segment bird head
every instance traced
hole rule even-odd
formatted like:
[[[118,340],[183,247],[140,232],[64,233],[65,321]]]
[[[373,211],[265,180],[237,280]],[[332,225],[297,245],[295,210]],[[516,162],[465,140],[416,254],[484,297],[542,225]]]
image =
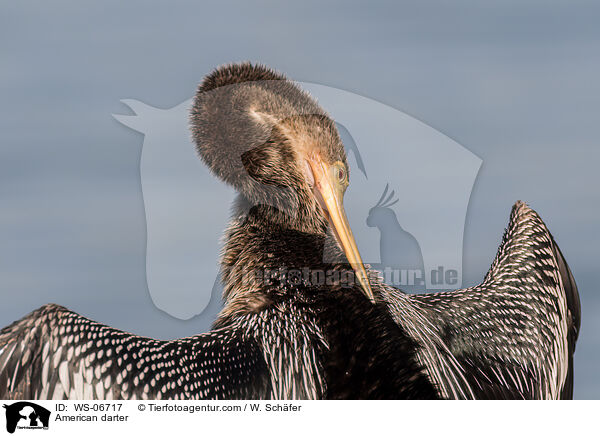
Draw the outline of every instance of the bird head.
[[[200,85],[193,104],[190,117],[192,136],[202,159],[216,176],[232,186],[253,205],[268,205],[279,212],[275,215],[280,223],[301,231],[313,233],[325,233],[330,225],[337,241],[354,270],[365,295],[373,301],[373,294],[343,206],[343,197],[349,182],[349,170],[343,145],[334,122],[312,97],[282,75],[264,66],[244,63],[220,67],[206,77]]]

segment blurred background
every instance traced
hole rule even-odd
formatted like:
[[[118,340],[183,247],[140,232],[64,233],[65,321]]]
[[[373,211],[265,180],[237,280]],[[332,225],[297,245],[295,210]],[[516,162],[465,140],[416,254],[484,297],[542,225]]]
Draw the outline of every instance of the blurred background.
[[[581,293],[583,321],[576,354],[575,398],[600,398],[600,335],[600,293],[595,279],[600,243],[597,214],[600,210],[600,147],[597,130],[600,119],[600,4],[590,1],[510,1],[484,2],[460,1],[451,2],[296,2],[283,5],[275,2],[155,2],[152,6],[139,2],[5,2],[0,9],[0,321],[2,327],[47,302],[59,303],[86,316],[130,332],[160,338],[187,336],[208,329],[220,305],[213,301],[205,313],[185,322],[158,310],[150,301],[145,274],[146,232],[139,170],[143,136],[120,124],[110,114],[129,112],[119,100],[132,97],[168,109],[191,97],[202,77],[221,63],[249,60],[264,63],[299,81],[314,82],[360,94],[412,115],[458,142],[483,160],[468,207],[464,244],[463,286],[478,284],[487,271],[502,236],[512,204],[519,199],[526,201],[543,217],[570,264]],[[208,253],[209,261],[216,263],[216,253]]]

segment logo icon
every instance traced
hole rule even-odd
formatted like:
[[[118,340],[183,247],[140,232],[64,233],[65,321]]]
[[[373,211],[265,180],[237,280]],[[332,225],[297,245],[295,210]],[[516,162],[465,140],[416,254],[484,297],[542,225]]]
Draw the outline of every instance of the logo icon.
[[[352,176],[344,204],[363,261],[381,271],[385,282],[410,292],[458,289],[462,284],[463,237],[468,203],[482,160],[455,141],[422,122],[398,110],[354,93],[313,83],[297,83],[300,87],[311,93],[335,120],[347,152]],[[221,236],[229,218],[229,208],[235,197],[233,190],[213,176],[199,158],[189,133],[189,111],[192,99],[168,109],[159,109],[136,100],[128,99],[121,101],[130,108],[134,115],[112,115],[122,124],[145,135],[139,167],[147,227],[146,273],[150,297],[158,308],[179,319],[188,319],[200,314],[214,301],[219,301],[222,290],[219,278],[218,256]]]
[[[6,428],[9,433],[14,433],[16,429],[48,429],[50,416],[51,412],[43,407],[34,403],[25,401],[21,401],[8,405],[4,405],[6,417]]]

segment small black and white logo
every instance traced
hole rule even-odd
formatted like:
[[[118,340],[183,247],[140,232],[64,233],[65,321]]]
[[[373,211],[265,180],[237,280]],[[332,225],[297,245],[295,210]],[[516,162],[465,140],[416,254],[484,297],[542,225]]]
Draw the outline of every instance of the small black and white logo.
[[[51,412],[45,408],[34,403],[25,401],[21,401],[8,405],[4,405],[6,417],[6,430],[10,433],[14,433],[16,429],[48,429],[50,416]]]

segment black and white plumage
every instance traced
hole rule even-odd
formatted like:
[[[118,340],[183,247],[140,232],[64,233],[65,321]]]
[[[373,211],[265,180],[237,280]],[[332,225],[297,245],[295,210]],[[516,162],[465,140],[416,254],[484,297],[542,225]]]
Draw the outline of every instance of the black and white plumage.
[[[200,336],[172,341],[159,341],[128,334],[87,319],[60,306],[51,304],[42,307],[23,319],[4,329],[0,336],[0,397],[6,398],[49,399],[135,399],[240,397],[264,390],[266,367],[251,340],[244,338],[239,329],[221,329]]]
[[[7,399],[308,399],[331,398],[437,398],[435,391],[417,362],[414,352],[417,346],[401,329],[361,296],[334,291],[329,295],[318,295],[317,290],[289,299],[289,293],[299,294],[298,289],[283,290],[278,300],[260,312],[234,316],[228,325],[204,334],[170,341],[160,341],[129,334],[95,322],[57,305],[47,305],[0,331],[0,398]],[[363,326],[357,322],[358,317],[369,325]],[[379,358],[371,363],[373,355]]]
[[[515,398],[572,398],[573,368],[572,359],[580,323],[579,297],[572,275],[554,240],[537,214],[522,203],[516,205],[497,257],[482,284],[465,290],[427,295],[409,295],[383,284],[376,274],[363,266],[342,208],[342,197],[349,180],[345,154],[333,122],[313,100],[284,77],[264,67],[244,64],[223,67],[204,79],[191,112],[192,132],[201,157],[214,173],[240,192],[226,236],[221,264],[226,304],[212,332],[174,341],[158,341],[129,334],[98,324],[56,305],[45,306],[0,332],[0,398]],[[314,282],[311,272],[338,272],[332,282]],[[266,271],[309,271],[292,280],[285,274],[264,276]]]
[[[480,285],[457,291],[431,294],[407,295],[385,285],[378,286],[381,297],[387,303],[397,322],[403,326],[416,341],[424,345],[418,352],[419,358],[443,398],[504,399],[570,399],[573,395],[573,356],[580,326],[581,315],[578,291],[572,274],[560,250],[539,215],[522,202],[517,202],[513,208],[508,225],[496,257],[484,280]]]

